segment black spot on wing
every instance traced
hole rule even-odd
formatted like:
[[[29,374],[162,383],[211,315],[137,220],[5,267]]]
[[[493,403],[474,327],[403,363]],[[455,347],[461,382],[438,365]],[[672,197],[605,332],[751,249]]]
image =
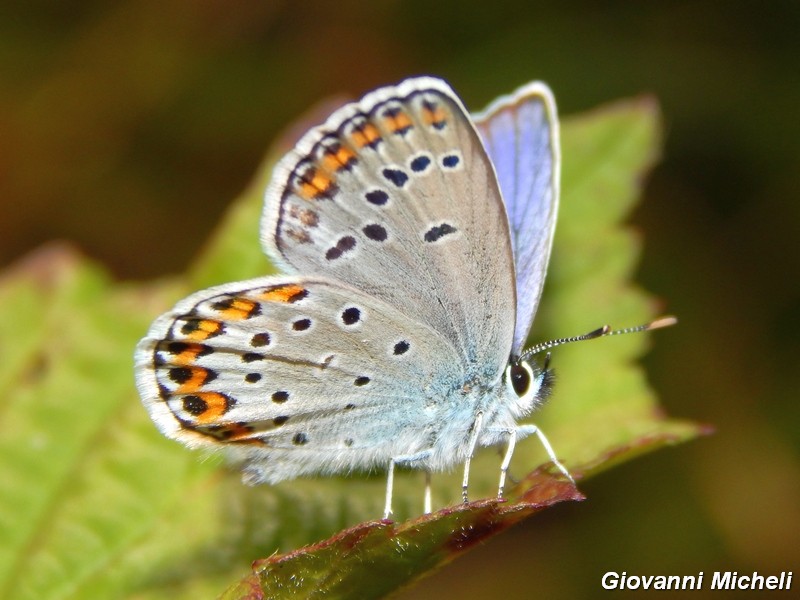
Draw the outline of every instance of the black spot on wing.
[[[401,355],[406,353],[410,349],[410,345],[408,341],[403,340],[398,342],[394,345],[393,352],[396,355]]]
[[[341,315],[342,321],[346,325],[353,325],[359,322],[361,318],[361,312],[358,308],[354,307],[349,307],[343,311]]]
[[[431,160],[428,156],[424,155],[416,156],[410,163],[410,169],[416,173],[420,173],[425,171],[429,167]]]
[[[328,249],[326,253],[326,260],[335,260],[341,257],[346,253],[352,250],[356,245],[356,241],[354,237],[350,236],[344,236],[338,240],[335,246]]]
[[[431,227],[424,235],[424,240],[429,243],[436,242],[445,236],[456,232],[458,230],[447,222],[440,225]]]
[[[381,242],[385,241],[388,237],[387,231],[384,227],[379,224],[370,224],[363,227],[362,230],[365,236],[371,240]]]
[[[405,185],[409,178],[407,174],[403,171],[399,169],[389,168],[384,168],[382,172],[383,176],[389,181],[397,187],[401,188]]]
[[[289,392],[282,390],[273,393],[271,397],[272,401],[278,403],[282,403],[286,402],[289,398]]]
[[[460,163],[460,159],[458,155],[454,154],[443,156],[442,161],[442,165],[447,168],[455,168]]]
[[[310,328],[312,323],[310,319],[305,318],[295,320],[292,324],[292,329],[295,331],[304,331]]]
[[[366,200],[372,204],[378,206],[382,206],[388,203],[389,197],[387,193],[383,190],[378,189],[367,192],[365,195]]]
[[[271,335],[267,332],[264,332],[253,335],[250,342],[253,347],[259,347],[268,346],[271,341]]]

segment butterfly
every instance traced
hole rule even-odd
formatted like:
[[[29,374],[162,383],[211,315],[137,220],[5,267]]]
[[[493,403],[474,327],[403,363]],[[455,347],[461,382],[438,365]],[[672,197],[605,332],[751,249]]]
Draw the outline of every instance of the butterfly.
[[[390,516],[394,468],[399,465],[425,470],[427,476],[425,510],[430,512],[430,474],[464,463],[463,498],[466,502],[471,458],[478,447],[506,445],[497,494],[502,497],[507,471],[517,440],[536,434],[556,467],[572,479],[537,426],[518,423],[546,399],[552,384],[552,371],[532,355],[568,341],[663,326],[665,321],[613,332],[607,326],[584,336],[556,340],[523,350],[541,297],[555,229],[559,194],[560,156],[556,105],[548,86],[535,81],[496,101],[473,119],[448,84],[434,77],[418,77],[375,90],[335,111],[324,124],[310,130],[276,166],[265,196],[260,238],[265,252],[286,274],[221,285],[195,293],[155,320],[135,353],[136,384],[144,405],[162,433],[191,447],[230,447],[242,460],[245,483],[274,483],[298,477],[382,468],[388,471],[384,517]]]

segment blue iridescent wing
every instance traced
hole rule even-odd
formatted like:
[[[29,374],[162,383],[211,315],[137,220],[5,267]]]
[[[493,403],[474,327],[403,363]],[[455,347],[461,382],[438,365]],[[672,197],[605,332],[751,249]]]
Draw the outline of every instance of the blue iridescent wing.
[[[533,82],[522,87],[511,95],[498,98],[483,112],[475,116],[476,125],[495,168],[508,215],[516,271],[517,311],[512,353],[519,354],[524,345],[540,300],[551,250],[557,215],[560,173],[560,155],[557,114],[553,95],[547,86],[539,82]]]

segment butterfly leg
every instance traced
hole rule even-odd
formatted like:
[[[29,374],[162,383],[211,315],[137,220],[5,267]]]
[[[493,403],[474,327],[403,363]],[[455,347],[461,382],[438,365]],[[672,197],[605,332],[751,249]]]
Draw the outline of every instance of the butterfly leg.
[[[471,464],[471,460],[474,454],[481,428],[483,414],[479,411],[473,424],[468,446],[469,450],[465,461],[464,474],[462,486],[462,499],[464,503],[468,503],[468,491],[469,473]]]
[[[516,445],[517,431],[516,429],[512,429],[507,432],[509,438],[507,448],[504,458],[501,464],[500,473],[500,477],[498,489],[498,500],[502,499],[503,497],[505,483],[511,459]]]
[[[526,425],[522,425],[516,429],[516,435],[523,437],[533,434],[535,434],[544,448],[553,464],[574,484],[575,486],[575,482],[572,476],[562,463],[558,460],[552,447],[545,435],[537,426],[530,424]]]
[[[431,450],[427,449],[412,455],[408,455],[391,458],[388,467],[386,495],[384,514],[383,518],[388,519],[392,512],[392,502],[393,488],[394,470],[396,464],[411,464],[417,462],[426,460],[431,454]],[[425,468],[427,474],[426,485],[426,505],[429,509],[425,512],[430,512],[429,486],[430,478],[430,472]]]
[[[387,521],[392,512],[391,504],[392,506],[393,485],[395,461],[394,459],[390,459],[388,470],[386,491],[385,504],[383,519]]]
[[[425,483],[424,502],[424,506],[423,510],[424,514],[431,514],[431,472],[427,469],[425,469]]]

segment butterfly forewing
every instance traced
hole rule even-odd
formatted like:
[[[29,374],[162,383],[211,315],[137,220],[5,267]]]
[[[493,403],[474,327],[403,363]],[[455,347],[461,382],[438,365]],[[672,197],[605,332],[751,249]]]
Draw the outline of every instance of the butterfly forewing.
[[[430,384],[454,387],[464,376],[455,350],[440,334],[353,288],[335,282],[309,278],[266,278],[212,288],[188,298],[155,322],[148,337],[141,342],[137,354],[137,384],[147,407],[164,433],[194,445],[222,443],[248,445],[247,454],[259,462],[255,477],[274,481],[305,472],[332,470],[328,460],[333,450],[353,468],[411,450],[405,432],[418,439],[418,427],[424,426],[426,397],[431,398]],[[403,404],[388,424],[383,417],[387,405]],[[283,454],[300,451],[295,460]],[[393,429],[393,436],[385,436],[387,426]],[[432,365],[430,356],[441,359]]]
[[[452,90],[440,80],[420,78],[378,90],[336,112],[324,125],[309,132],[276,169],[273,181],[267,192],[262,240],[272,256],[297,272],[337,279],[397,308],[401,312],[441,333],[458,350],[460,361],[478,377],[497,377],[502,372],[511,349],[515,308],[513,263],[507,222],[494,170],[472,123]]]
[[[476,124],[496,170],[508,214],[516,271],[517,306],[513,353],[519,355],[527,337],[541,297],[554,234],[558,205],[560,168],[560,154],[555,103],[548,87],[535,81],[519,89],[513,95],[499,98],[483,113],[476,116]]]

